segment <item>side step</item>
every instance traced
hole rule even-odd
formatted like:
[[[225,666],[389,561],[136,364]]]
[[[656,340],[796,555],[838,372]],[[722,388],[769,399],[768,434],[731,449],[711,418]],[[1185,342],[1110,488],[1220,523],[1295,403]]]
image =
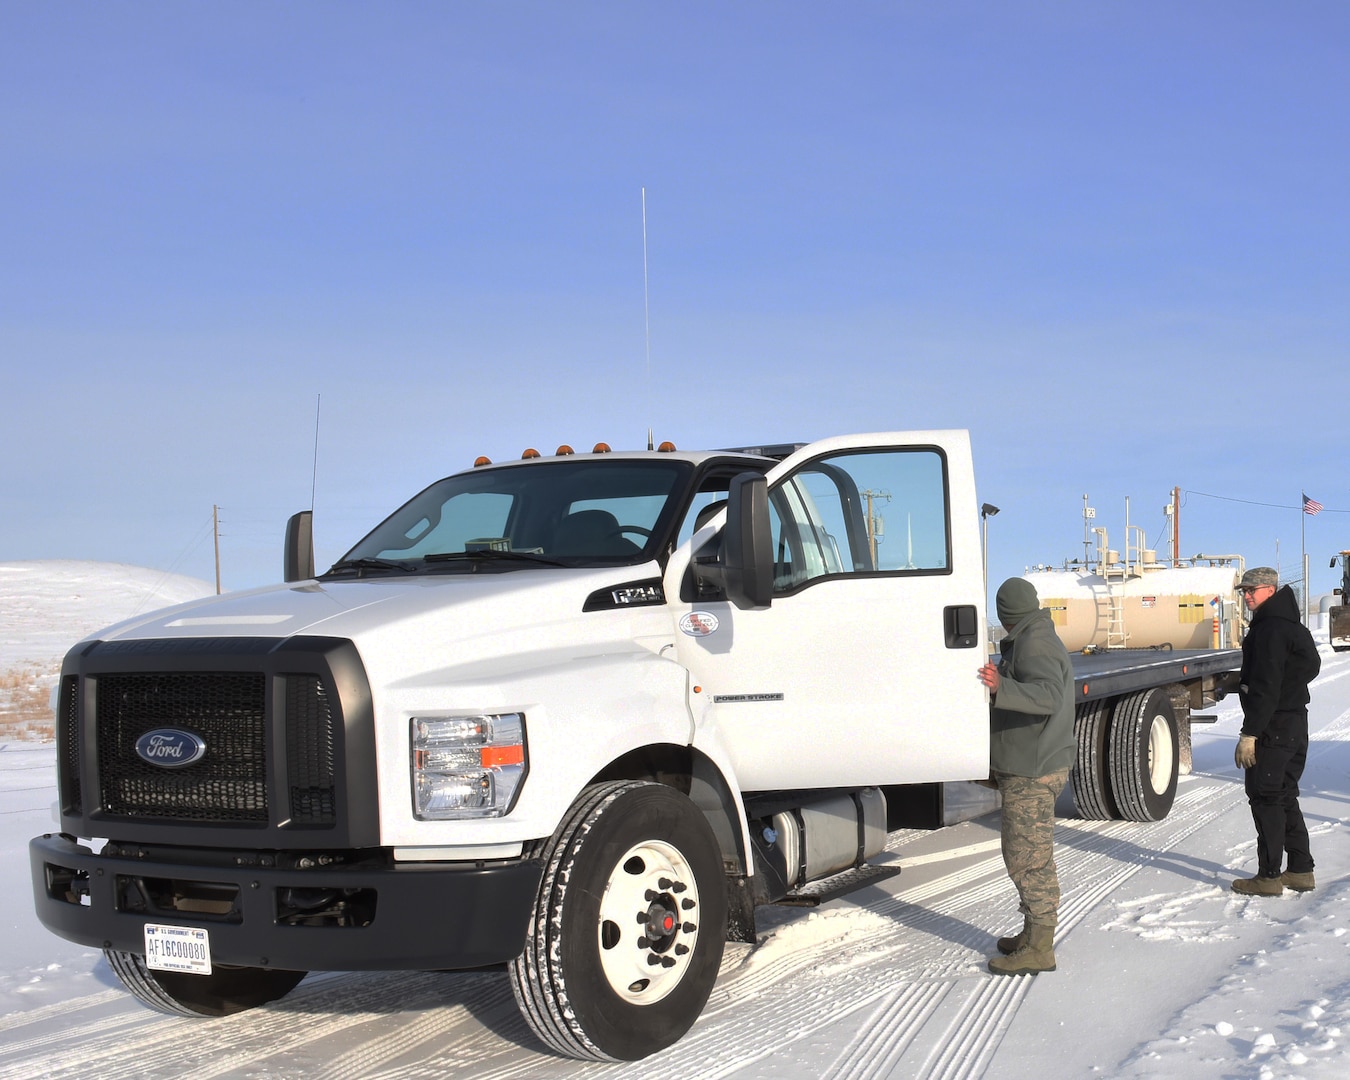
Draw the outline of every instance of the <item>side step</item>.
[[[899,863],[866,864],[805,885],[774,902],[777,906],[814,907],[871,884],[899,875],[903,869]]]

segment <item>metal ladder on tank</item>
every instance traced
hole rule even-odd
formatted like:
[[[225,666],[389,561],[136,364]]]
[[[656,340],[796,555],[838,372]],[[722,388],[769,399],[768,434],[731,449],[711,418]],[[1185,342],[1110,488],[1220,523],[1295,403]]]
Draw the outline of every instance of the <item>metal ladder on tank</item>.
[[[1112,560],[1105,529],[1097,528],[1095,532],[1098,539],[1098,562],[1099,572],[1106,584],[1106,632],[1105,649],[1122,649],[1127,647],[1129,635],[1125,628],[1124,617],[1124,598],[1120,588],[1130,576],[1131,559],[1128,531],[1124,561]]]
[[[1107,581],[1107,616],[1106,649],[1124,649],[1127,645],[1129,636],[1124,625],[1123,598],[1116,585],[1124,580],[1123,573],[1110,572],[1104,575]]]

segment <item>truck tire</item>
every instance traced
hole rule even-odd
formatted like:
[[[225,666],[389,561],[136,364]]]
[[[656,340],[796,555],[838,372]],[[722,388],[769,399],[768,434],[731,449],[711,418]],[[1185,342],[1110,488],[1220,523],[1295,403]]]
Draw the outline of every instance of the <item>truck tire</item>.
[[[724,945],[727,914],[725,879],[719,847],[708,821],[687,797],[664,785],[638,781],[618,781],[589,786],[574,803],[553,837],[535,844],[526,856],[540,859],[544,869],[523,952],[509,967],[511,985],[522,1013],[534,1033],[553,1050],[573,1058],[597,1060],[637,1060],[673,1044],[693,1025],[705,1004],[717,976]]]
[[[1075,717],[1076,759],[1071,775],[1071,782],[1075,806],[1083,819],[1108,820],[1117,818],[1119,814],[1111,794],[1111,779],[1108,766],[1108,739],[1111,713],[1109,700],[1098,700],[1079,705]]]
[[[1177,787],[1179,759],[1178,728],[1169,694],[1162,688],[1152,688],[1119,698],[1112,715],[1108,756],[1112,793],[1121,819],[1137,821],[1156,821],[1165,818],[1172,807]]]
[[[140,955],[120,950],[104,949],[104,955],[111,969],[133,996],[151,1008],[174,1015],[192,1017],[229,1015],[256,1007],[284,996],[305,977],[306,972],[287,971],[248,967],[216,967],[211,976],[149,969]]]

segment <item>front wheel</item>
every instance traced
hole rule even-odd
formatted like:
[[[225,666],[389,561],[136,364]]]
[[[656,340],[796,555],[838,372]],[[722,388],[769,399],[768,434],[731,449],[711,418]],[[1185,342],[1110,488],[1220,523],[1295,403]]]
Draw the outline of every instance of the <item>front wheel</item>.
[[[510,981],[524,1017],[543,1042],[568,1057],[597,1060],[637,1060],[673,1044],[692,1026],[705,1004],[717,976],[724,945],[727,907],[720,851],[709,823],[688,798],[668,786],[638,781],[618,781],[587,787],[550,840],[539,842],[530,853],[545,865],[524,951],[510,966]]]
[[[110,967],[126,988],[141,1002],[158,1011],[181,1016],[224,1016],[256,1007],[284,996],[305,977],[306,972],[278,970],[248,967],[216,967],[210,976],[150,969],[139,955],[121,950],[105,949],[104,955]]]

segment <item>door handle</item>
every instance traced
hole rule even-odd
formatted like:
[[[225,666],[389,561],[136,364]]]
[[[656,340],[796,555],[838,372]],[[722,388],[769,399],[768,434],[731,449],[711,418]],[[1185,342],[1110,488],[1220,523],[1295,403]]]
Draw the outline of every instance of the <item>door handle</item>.
[[[944,633],[946,647],[950,649],[975,648],[978,644],[978,635],[979,623],[976,605],[951,605],[944,608]]]

